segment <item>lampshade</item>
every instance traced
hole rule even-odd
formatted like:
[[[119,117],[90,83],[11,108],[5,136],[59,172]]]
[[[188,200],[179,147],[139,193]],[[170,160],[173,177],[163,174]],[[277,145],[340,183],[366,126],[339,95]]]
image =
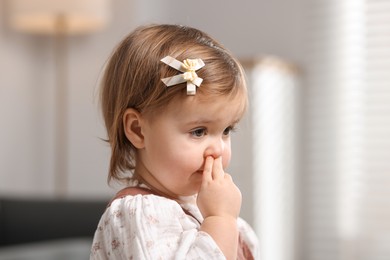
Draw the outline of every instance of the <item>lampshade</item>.
[[[11,0],[9,3],[10,11],[9,16],[11,26],[17,30],[25,32],[44,34],[54,34],[60,32],[67,34],[78,34],[92,32],[96,31],[105,27],[109,20],[110,8],[109,0]]]

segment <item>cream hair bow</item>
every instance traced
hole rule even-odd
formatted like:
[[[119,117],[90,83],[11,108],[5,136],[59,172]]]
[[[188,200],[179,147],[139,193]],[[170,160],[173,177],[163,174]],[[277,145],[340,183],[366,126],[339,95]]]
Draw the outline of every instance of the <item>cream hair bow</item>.
[[[204,62],[200,59],[187,59],[183,61],[183,63],[170,56],[165,56],[161,61],[171,67],[183,73],[178,75],[161,79],[164,84],[168,87],[182,83],[187,82],[187,95],[195,95],[196,91],[196,87],[200,86],[203,80],[203,79],[197,76],[196,71],[205,66]]]

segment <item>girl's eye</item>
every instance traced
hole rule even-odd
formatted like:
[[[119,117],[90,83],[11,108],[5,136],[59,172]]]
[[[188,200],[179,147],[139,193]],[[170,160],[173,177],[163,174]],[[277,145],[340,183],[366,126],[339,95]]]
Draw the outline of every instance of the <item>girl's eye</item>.
[[[206,133],[206,129],[202,128],[197,128],[199,129],[196,129],[190,132],[192,136],[197,137],[201,137],[205,135]]]
[[[231,133],[232,132],[235,130],[234,126],[230,126],[226,128],[223,133],[225,136],[229,136]]]

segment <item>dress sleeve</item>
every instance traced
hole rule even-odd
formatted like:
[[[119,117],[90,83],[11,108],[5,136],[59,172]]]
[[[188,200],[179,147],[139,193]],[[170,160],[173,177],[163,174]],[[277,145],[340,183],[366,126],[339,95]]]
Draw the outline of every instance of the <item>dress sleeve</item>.
[[[255,260],[256,259],[260,259],[260,255],[259,244],[258,238],[254,231],[251,227],[246,221],[239,217],[237,222],[239,231],[242,238],[245,242],[250,250]]]
[[[128,196],[114,200],[109,208],[107,208],[100,221],[96,230],[91,250],[91,255],[90,259],[225,259],[224,255],[210,235],[204,232],[199,231],[199,224],[191,217],[185,214],[179,204],[172,200],[154,195],[134,196]]]

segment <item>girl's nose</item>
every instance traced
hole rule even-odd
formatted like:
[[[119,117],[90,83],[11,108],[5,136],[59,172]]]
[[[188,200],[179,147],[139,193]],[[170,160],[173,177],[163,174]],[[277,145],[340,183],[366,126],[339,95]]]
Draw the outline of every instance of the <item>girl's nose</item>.
[[[216,158],[221,157],[225,148],[225,144],[223,140],[220,138],[214,138],[209,144],[206,149],[205,152],[205,157],[210,156],[214,157],[212,158]]]

